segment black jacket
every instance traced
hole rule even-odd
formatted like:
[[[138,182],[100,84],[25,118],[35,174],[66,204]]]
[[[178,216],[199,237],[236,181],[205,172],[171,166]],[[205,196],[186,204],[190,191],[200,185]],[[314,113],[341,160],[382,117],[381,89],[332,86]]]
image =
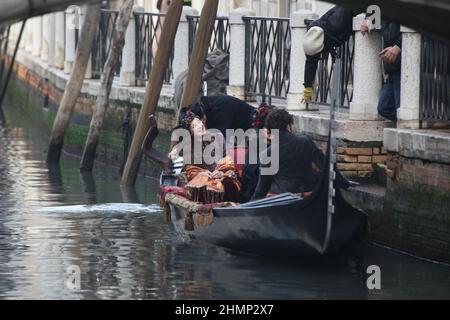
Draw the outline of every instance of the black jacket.
[[[230,96],[224,95],[219,96],[207,96],[201,97],[201,99],[207,119],[206,126],[208,128],[214,128],[220,130],[226,138],[226,129],[242,129],[245,131],[252,128],[255,110],[255,108],[240,99]]]
[[[308,29],[314,26],[320,27],[324,30],[325,36],[323,53],[315,56],[307,56],[305,68],[305,78],[304,87],[312,87],[315,79],[318,63],[322,55],[326,55],[333,52],[335,48],[339,47],[348,41],[353,31],[353,20],[354,12],[341,6],[335,6],[323,15],[321,18],[310,23]]]
[[[382,26],[381,31],[383,39],[383,48],[385,48],[397,45],[398,47],[402,48],[402,37],[399,24],[391,22],[382,21]],[[383,63],[385,74],[389,74],[397,72],[401,70],[401,56],[400,54],[395,63],[391,64]]]
[[[285,131],[280,131],[279,142],[279,171],[274,175],[260,175],[253,198],[253,200],[264,198],[269,192],[279,194],[288,192],[295,193],[307,192],[312,191],[318,182],[319,172],[313,171],[313,162],[318,170],[322,170],[325,162],[325,156],[322,151],[318,148],[311,138],[305,135],[298,135]],[[337,171],[337,183],[341,188],[349,188],[349,182]],[[268,153],[271,154],[271,145],[268,149]],[[269,165],[261,165],[261,167],[268,167]]]

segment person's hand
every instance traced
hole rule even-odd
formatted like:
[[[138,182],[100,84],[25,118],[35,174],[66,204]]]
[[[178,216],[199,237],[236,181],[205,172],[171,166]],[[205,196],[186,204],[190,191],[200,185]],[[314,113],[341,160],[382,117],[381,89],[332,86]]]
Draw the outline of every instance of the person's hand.
[[[379,54],[381,58],[385,63],[392,64],[396,61],[401,52],[401,49],[397,46],[393,46],[383,49]]]
[[[360,29],[360,31],[364,36],[366,32],[370,33],[373,29],[373,25],[371,21],[366,19],[362,22]]]
[[[164,165],[164,169],[166,173],[173,173],[174,169],[173,171],[173,163],[171,159],[169,157],[168,160]]]
[[[302,100],[301,102],[304,103],[310,102],[312,100],[313,96],[313,88],[311,87],[305,87],[304,90]]]
[[[266,141],[270,141],[271,138],[270,133],[267,129],[268,128],[262,128],[261,130],[264,138],[265,138]]]

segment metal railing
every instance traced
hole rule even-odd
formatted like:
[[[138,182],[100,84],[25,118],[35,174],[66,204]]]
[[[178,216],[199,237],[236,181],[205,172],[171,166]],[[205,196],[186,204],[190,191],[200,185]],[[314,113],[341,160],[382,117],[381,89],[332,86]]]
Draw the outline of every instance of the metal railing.
[[[340,96],[339,107],[348,109],[353,98],[354,60],[354,35],[352,35],[349,40],[336,50],[341,52],[341,68],[342,72],[341,77],[339,93]],[[327,53],[328,54],[322,54],[316,74],[316,80],[314,85],[315,103],[321,105],[330,105],[330,87],[334,66],[334,60],[331,54]]]
[[[103,71],[104,65],[106,61],[111,48],[112,40],[112,36],[115,29],[116,22],[119,15],[119,12],[116,10],[102,9],[98,28],[93,45],[91,54],[92,72],[92,77],[99,77]],[[115,69],[115,75],[118,76],[120,75],[121,62],[121,54],[118,63]]]
[[[289,19],[285,18],[274,18],[246,16],[243,19],[245,23],[245,91],[246,99],[253,99],[257,96],[261,97],[263,101],[274,98],[279,99],[286,99],[290,83],[289,79],[290,65],[291,34],[289,24]]]
[[[422,35],[421,62],[421,102],[420,119],[431,121],[450,121],[450,45],[429,36]]]
[[[137,83],[148,80],[154,61],[159,41],[165,14],[157,13],[153,13],[135,12],[134,14],[136,31],[135,40],[135,71],[136,79]],[[171,83],[173,76],[172,66],[174,53],[172,49],[170,61],[164,77],[164,83]]]
[[[229,53],[230,45],[230,27],[228,17],[216,17],[214,29],[211,38],[209,49],[210,52],[216,50],[214,49],[219,49],[224,52]],[[195,35],[197,30],[198,24],[200,17],[196,15],[187,15],[186,17],[188,22],[189,38],[189,59],[193,50]]]

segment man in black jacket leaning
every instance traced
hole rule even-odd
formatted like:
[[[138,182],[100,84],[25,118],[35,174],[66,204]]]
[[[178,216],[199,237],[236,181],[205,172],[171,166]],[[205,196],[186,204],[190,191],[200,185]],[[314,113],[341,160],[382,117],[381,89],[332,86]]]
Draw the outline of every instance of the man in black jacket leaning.
[[[269,145],[266,155],[270,156],[273,147],[279,147],[279,164],[278,173],[271,175],[266,175],[260,174],[258,182],[252,200],[264,198],[269,193],[281,194],[289,192],[292,193],[301,193],[313,191],[318,181],[318,173],[313,170],[313,163],[319,170],[324,170],[325,156],[321,150],[316,145],[311,138],[305,135],[297,135],[292,132],[293,120],[293,116],[283,109],[275,109],[268,114],[266,121],[266,128],[269,138],[271,130],[279,130],[279,143]],[[347,180],[337,171],[337,178],[336,182],[339,187],[345,189],[351,186],[351,182]],[[274,164],[261,164],[261,167],[267,166],[271,166]]]
[[[306,102],[311,101],[313,96],[313,86],[319,61],[323,55],[331,54],[333,58],[335,55],[335,48],[339,47],[348,41],[353,31],[353,11],[339,6],[335,6],[327,12],[320,19],[310,22],[303,44],[304,51],[306,56],[303,101]]]

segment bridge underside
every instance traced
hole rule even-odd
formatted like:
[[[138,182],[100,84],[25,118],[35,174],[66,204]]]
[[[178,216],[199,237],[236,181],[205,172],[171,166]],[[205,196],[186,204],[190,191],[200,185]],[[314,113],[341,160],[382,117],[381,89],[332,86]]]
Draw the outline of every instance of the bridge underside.
[[[382,18],[388,20],[396,22],[421,32],[436,36],[443,40],[450,41],[450,1],[446,0],[327,0],[327,1],[353,9],[356,12],[365,12],[368,6],[373,5],[378,5],[381,9]]]
[[[31,17],[37,16],[56,11],[65,10],[68,6],[80,4],[88,2],[91,3],[100,2],[100,0],[2,0],[0,3],[0,27]]]

